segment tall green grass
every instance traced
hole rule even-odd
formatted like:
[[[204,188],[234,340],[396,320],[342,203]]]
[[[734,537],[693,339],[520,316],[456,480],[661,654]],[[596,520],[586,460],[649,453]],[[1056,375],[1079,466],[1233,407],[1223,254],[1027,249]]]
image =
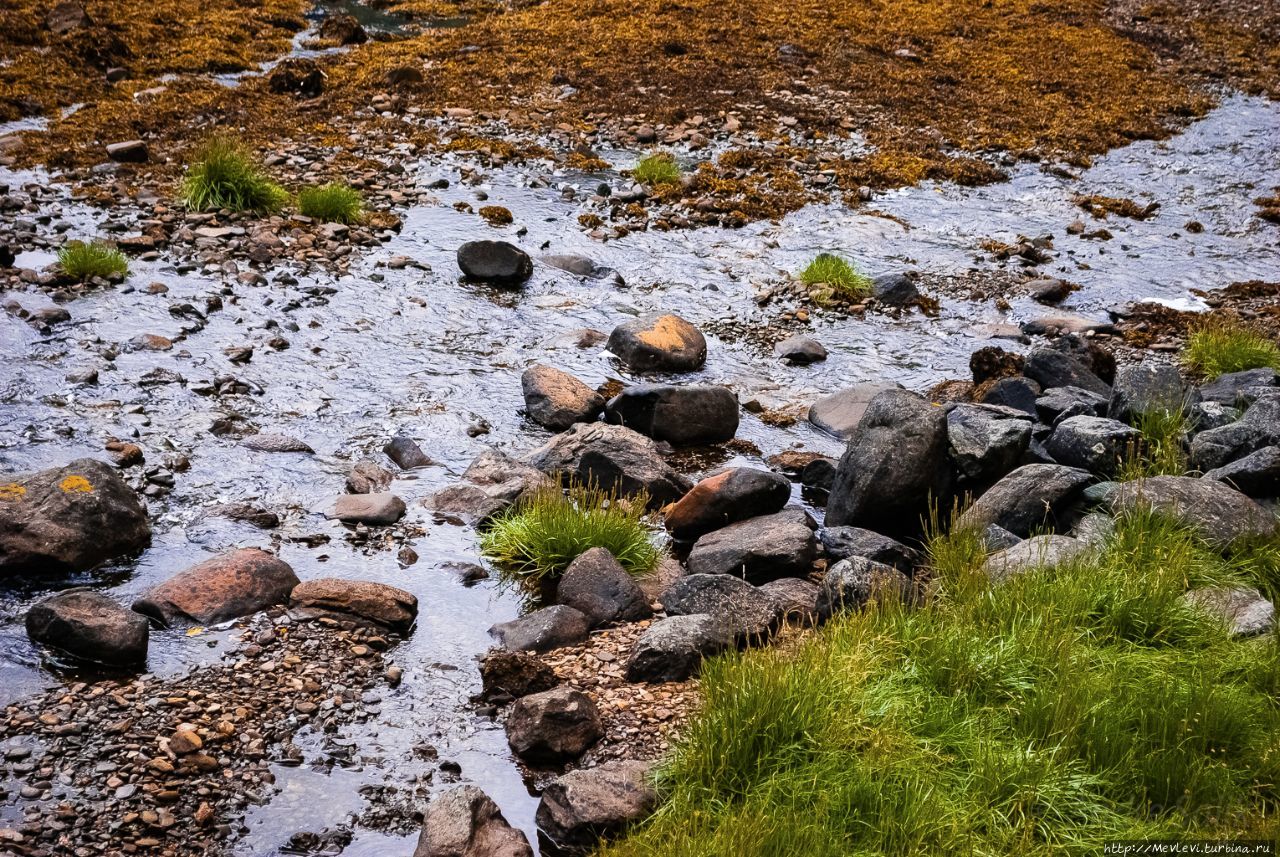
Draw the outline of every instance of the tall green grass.
[[[1272,368],[1280,371],[1280,346],[1275,339],[1238,322],[1212,318],[1189,330],[1183,361],[1188,368],[1210,380],[1224,374],[1256,368]]]
[[[654,570],[661,558],[661,549],[653,542],[653,532],[644,520],[647,498],[643,496],[623,498],[595,487],[575,484],[563,491],[558,484],[539,489],[496,518],[480,537],[481,553],[496,565],[502,580],[536,592],[553,583],[576,557],[595,547],[605,547],[630,574],[641,576]]]
[[[243,145],[227,137],[214,137],[201,147],[181,186],[180,200],[192,211],[211,211],[222,210],[272,213],[283,207],[289,198],[289,194],[269,177],[261,166]]]
[[[1117,476],[1122,482],[1149,476],[1186,474],[1188,468],[1187,443],[1190,427],[1185,409],[1157,408],[1136,414],[1131,420],[1132,425],[1142,434],[1141,444],[1136,448],[1127,450]]]
[[[58,262],[64,273],[71,278],[82,281],[95,277],[105,277],[128,274],[128,262],[123,253],[116,248],[100,241],[85,242],[77,240],[71,240],[63,244],[57,251]]]
[[[1272,835],[1280,762],[1280,649],[1275,635],[1241,642],[1181,600],[1188,587],[1244,582],[1273,573],[1274,545],[1226,561],[1185,531],[1146,514],[1122,519],[1100,556],[1074,567],[1020,575],[995,588],[986,581],[972,532],[936,537],[931,544],[933,599],[914,612],[893,602],[841,619],[794,647],[747,651],[709,661],[701,674],[705,704],[657,775],[663,803],[651,819],[601,851],[608,857],[844,857],[855,855],[1096,855],[1106,840]]]

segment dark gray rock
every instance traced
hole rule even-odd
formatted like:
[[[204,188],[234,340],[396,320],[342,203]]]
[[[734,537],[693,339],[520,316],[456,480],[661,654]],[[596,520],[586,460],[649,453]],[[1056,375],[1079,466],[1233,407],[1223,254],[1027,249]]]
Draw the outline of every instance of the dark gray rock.
[[[665,441],[677,446],[718,443],[731,440],[736,433],[739,422],[739,408],[736,396],[727,388],[714,385],[682,385],[646,384],[627,388],[608,402],[605,417],[611,423],[620,424],[660,441]]]
[[[1193,389],[1189,389],[1176,366],[1145,361],[1140,364],[1123,366],[1117,369],[1107,414],[1114,419],[1130,422],[1141,414],[1158,412],[1184,413],[1199,400],[1199,394]]]
[[[115,468],[103,462],[86,458],[73,461],[66,466],[36,472],[0,475],[0,575],[45,575],[88,570],[109,559],[134,553],[150,544],[151,530],[146,510],[137,494],[122,480]]]
[[[877,394],[849,439],[847,450],[841,460],[829,498],[826,519],[829,526],[856,525],[893,536],[914,536],[920,532],[931,503],[945,504],[951,488],[947,444],[947,420],[945,410],[905,390],[892,390]]]
[[[1026,539],[1013,546],[997,552],[988,557],[983,566],[983,571],[995,582],[1004,581],[1015,575],[1038,569],[1052,569],[1084,556],[1093,549],[1088,543],[1071,537],[1059,535],[1041,535]]]
[[[1190,430],[1194,433],[1219,428],[1237,421],[1242,415],[1242,411],[1234,407],[1229,407],[1213,401],[1203,401],[1190,406],[1188,417]]]
[[[415,441],[405,436],[395,436],[383,446],[383,452],[401,469],[408,470],[428,466],[434,463],[430,456],[426,455]]]
[[[1211,587],[1187,592],[1183,597],[1187,604],[1222,622],[1234,637],[1253,637],[1270,632],[1275,626],[1275,606],[1253,587]]]
[[[579,255],[567,254],[554,254],[540,257],[539,261],[548,266],[582,277],[594,279],[608,279],[613,281],[616,285],[625,286],[625,282],[621,276],[615,269],[600,265],[588,257]]]
[[[705,614],[671,616],[656,621],[638,638],[628,659],[626,676],[629,681],[663,682],[684,681],[696,673],[703,659],[733,647],[735,638],[732,629],[720,618]]]
[[[759,589],[772,598],[779,604],[784,620],[803,626],[811,625],[816,619],[816,603],[818,592],[818,586],[810,581],[798,578],[782,578],[762,584]]]
[[[514,753],[526,762],[543,765],[554,765],[578,758],[603,736],[604,732],[599,713],[594,703],[585,693],[566,687],[560,687],[522,697],[512,705],[506,724],[508,742]]]
[[[909,579],[895,568],[860,557],[853,557],[837,563],[828,570],[819,588],[816,603],[816,612],[819,622],[825,622],[841,612],[862,609],[873,599],[879,601],[883,599],[909,601],[912,597],[912,588]]]
[[[1229,484],[1241,492],[1251,497],[1280,497],[1280,446],[1267,446],[1221,467],[1211,470],[1203,475],[1204,479],[1221,481]]]
[[[36,603],[28,611],[25,618],[26,632],[33,642],[56,649],[77,659],[114,666],[138,666],[146,663],[150,624],[144,616],[124,607],[105,595],[87,588],[76,588],[63,591]]]
[[[539,609],[513,620],[493,625],[489,631],[506,649],[543,652],[580,643],[588,638],[590,626],[587,616],[580,611],[564,605],[555,605]]]
[[[479,665],[482,684],[481,698],[493,701],[504,701],[517,699],[530,694],[543,692],[560,685],[560,680],[554,670],[537,655],[521,650],[492,649],[482,658]]]
[[[432,799],[427,808],[422,829],[413,857],[533,857],[533,851],[524,834],[508,823],[495,803],[480,788],[465,784],[445,792]]]
[[[560,370],[540,364],[529,368],[522,374],[522,389],[526,412],[533,421],[552,431],[562,431],[579,422],[590,422],[596,420],[604,409],[604,398],[580,380]]]
[[[1088,416],[1075,416],[1059,421],[1045,445],[1049,453],[1058,463],[1071,467],[1076,467],[1104,475],[1113,475],[1126,457],[1137,454],[1142,435],[1137,429],[1113,419]]]
[[[505,241],[481,240],[464,243],[457,249],[457,263],[466,278],[499,286],[510,287],[518,286],[530,277],[533,271],[532,260],[524,251]]]
[[[656,508],[679,499],[692,487],[688,480],[665,462],[653,440],[624,426],[604,424],[576,424],[567,431],[556,436],[532,454],[529,463],[546,474],[559,474],[565,479],[576,479],[583,484],[596,484],[606,491],[616,490],[623,495],[632,496],[642,492],[647,493],[651,507]]]
[[[1203,385],[1198,390],[1203,401],[1218,403],[1229,407],[1248,407],[1266,388],[1280,388],[1280,372],[1269,368],[1260,368],[1221,375],[1216,379]]]
[[[603,548],[593,548],[575,558],[561,576],[556,589],[558,603],[576,609],[586,616],[592,627],[614,622],[636,621],[648,618],[653,614],[649,601],[634,578],[623,568],[609,551]]]
[[[1036,399],[1035,408],[1039,419],[1049,425],[1053,425],[1060,420],[1076,416],[1099,416],[1105,412],[1109,401],[1105,396],[1077,387],[1059,387],[1046,390],[1043,395]]]
[[[495,515],[511,506],[526,494],[550,483],[545,474],[494,449],[487,449],[475,458],[464,473],[462,482],[433,493],[424,502],[427,507],[439,513],[460,518],[467,524],[482,525]]]
[[[646,818],[657,805],[657,794],[648,776],[653,763],[630,760],[605,762],[595,768],[575,770],[553,780],[543,789],[535,817],[540,833],[551,841],[558,854],[590,854],[601,837],[619,833],[628,825]]]
[[[1190,463],[1196,469],[1205,472],[1222,467],[1266,446],[1280,445],[1280,395],[1272,395],[1256,400],[1238,421],[1222,427],[1201,432],[1193,438],[1190,448]]]
[[[841,390],[820,399],[811,406],[808,415],[809,422],[819,429],[840,438],[847,438],[860,421],[872,399],[882,392],[901,389],[894,385],[860,384],[853,387]]]
[[[837,560],[859,557],[894,567],[905,574],[912,575],[921,558],[917,551],[891,538],[864,528],[842,526],[821,528],[818,532],[818,536],[829,558]]]
[[[959,404],[947,414],[948,453],[959,475],[961,485],[986,487],[1016,467],[1027,449],[1031,438],[1031,421],[1021,416],[1015,418],[1006,411],[988,406]]]
[[[961,516],[959,525],[984,529],[991,524],[995,524],[1022,538],[1029,536],[1032,531],[1047,527],[1057,530],[1069,527],[1068,512],[1094,478],[1088,472],[1080,469],[1050,464],[1029,464],[1014,470],[978,498]]]
[[[673,314],[651,314],[615,327],[609,338],[607,349],[635,372],[655,371],[676,372],[692,371],[701,367],[706,361],[707,346],[705,338],[699,330],[687,321]]]
[[[1246,496],[1220,481],[1188,477],[1158,476],[1135,482],[1122,483],[1110,494],[1109,503],[1112,513],[1121,513],[1145,506],[1194,530],[1209,543],[1217,547],[1229,548],[1240,543],[1274,536],[1280,526],[1278,519]]]
[[[983,530],[981,536],[982,544],[987,552],[993,553],[1019,544],[1023,539],[1000,526],[996,524],[989,524]]]
[[[795,508],[773,514],[745,520],[704,535],[696,541],[685,564],[691,574],[728,574],[756,582],[784,577],[803,576],[809,573],[817,553],[817,544],[811,524],[803,510]]]
[[[828,493],[833,486],[838,468],[838,459],[820,457],[812,460],[801,469],[799,476],[801,484],[806,488]]]
[[[659,598],[667,615],[688,615],[707,614],[721,619],[732,629],[736,641],[741,644],[764,641],[776,631],[781,620],[781,605],[760,589],[738,578],[721,574],[690,574],[676,580]]]
[[[136,139],[108,144],[105,148],[108,158],[113,161],[124,163],[146,163],[149,159],[149,151],[146,143],[142,140]]]
[[[791,483],[781,474],[749,468],[730,468],[701,481],[666,511],[665,525],[674,537],[681,540],[692,540],[715,530],[746,519],[781,511],[791,497]]]
[[[1078,387],[1098,394],[1109,399],[1110,387],[1081,359],[1056,348],[1043,347],[1035,349],[1027,356],[1024,368],[1024,374],[1039,384],[1045,390],[1057,387]]]
[[[975,392],[974,400],[978,403],[1011,408],[1024,412],[1033,418],[1037,416],[1036,401],[1041,392],[1040,386],[1033,381],[1024,377],[1008,377],[995,380],[978,388]]]
[[[898,272],[878,275],[872,279],[872,292],[875,298],[883,303],[899,306],[907,305],[913,301],[920,295],[913,281],[906,273]]]
[[[273,529],[279,526],[280,520],[276,513],[248,503],[232,503],[216,507],[211,513],[230,520],[245,522],[260,529]]]
[[[787,362],[798,365],[808,365],[826,360],[828,353],[827,349],[817,340],[811,337],[802,335],[794,335],[774,345],[774,353]]]

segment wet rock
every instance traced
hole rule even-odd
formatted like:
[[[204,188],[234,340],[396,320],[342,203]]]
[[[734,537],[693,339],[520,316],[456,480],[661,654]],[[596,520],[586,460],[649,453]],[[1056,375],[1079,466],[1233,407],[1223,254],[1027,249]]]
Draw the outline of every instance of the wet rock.
[[[592,548],[574,559],[561,576],[556,589],[558,603],[576,609],[585,615],[593,628],[608,623],[635,621],[649,618],[653,613],[649,601],[634,578],[628,573],[609,551],[603,548]]]
[[[1124,366],[1117,369],[1108,408],[1108,416],[1114,419],[1130,422],[1140,415],[1153,412],[1184,413],[1199,399],[1194,390],[1189,390],[1176,366],[1145,361],[1141,364]]]
[[[1076,357],[1055,348],[1043,347],[1034,350],[1027,356],[1023,374],[1040,384],[1044,390],[1057,387],[1078,387],[1108,398],[1111,392],[1108,384],[1096,375],[1091,367]]]
[[[359,461],[353,466],[346,479],[346,488],[349,493],[358,494],[367,494],[385,491],[389,486],[392,480],[392,473],[368,458]]]
[[[1275,626],[1275,606],[1253,587],[1211,587],[1187,592],[1183,597],[1187,604],[1222,622],[1234,637],[1253,637],[1270,632]]]
[[[863,609],[872,599],[905,600],[911,599],[911,584],[908,578],[896,568],[861,557],[854,557],[839,561],[828,570],[818,590],[815,609],[819,622],[826,622],[840,612]]]
[[[851,525],[864,527],[893,536],[913,536],[919,533],[931,502],[945,502],[951,486],[947,447],[947,420],[945,410],[906,390],[892,390],[877,394],[849,439],[847,450],[841,460],[828,502],[826,520],[829,526]]]
[[[983,566],[983,571],[994,581],[999,582],[1034,569],[1052,569],[1083,556],[1093,549],[1088,543],[1071,537],[1059,535],[1041,535],[1026,539],[1013,546],[997,552],[988,557]]]
[[[847,438],[858,424],[871,401],[879,394],[888,390],[901,389],[895,386],[874,384],[862,384],[842,390],[820,399],[811,406],[808,415],[809,422],[819,429],[840,438]]]
[[[803,510],[795,508],[773,514],[747,519],[704,535],[695,542],[686,563],[690,574],[726,574],[744,578],[753,582],[809,574],[817,554],[817,544],[810,521]]]
[[[512,244],[502,241],[483,240],[467,242],[457,249],[457,264],[465,276],[469,279],[500,286],[511,287],[519,286],[531,276],[533,271],[532,260],[524,251]]]
[[[658,440],[678,445],[712,444],[732,440],[737,430],[740,418],[737,397],[725,387],[710,385],[681,386],[660,384],[645,384],[627,388],[608,402],[605,417],[611,423],[620,424]]]
[[[268,75],[267,82],[268,89],[273,93],[297,95],[306,98],[315,98],[324,91],[326,75],[315,61],[304,57],[289,57],[279,62]]]
[[[365,43],[369,38],[367,32],[354,16],[345,14],[324,16],[317,29],[317,35],[320,40],[335,45],[352,45]]]
[[[575,479],[584,484],[596,484],[606,491],[617,491],[624,496],[633,496],[642,492],[647,493],[651,507],[656,508],[681,498],[691,487],[687,479],[665,462],[653,440],[623,426],[604,424],[576,424],[567,431],[556,436],[532,454],[529,464],[548,475],[559,473],[564,479]]]
[[[1113,513],[1121,513],[1145,506],[1190,528],[1212,545],[1227,549],[1239,543],[1273,536],[1280,527],[1280,521],[1248,497],[1220,481],[1190,477],[1158,476],[1135,482],[1122,483],[1111,492],[1107,501]]]
[[[533,851],[524,834],[508,823],[495,803],[479,787],[464,785],[445,792],[435,797],[427,807],[421,832],[413,857],[533,857]]]
[[[103,462],[87,458],[74,460],[64,467],[35,472],[0,475],[0,574],[8,576],[50,574],[88,570],[109,559],[137,552],[150,543],[151,531],[147,513],[137,494],[123,481],[114,468]]]
[[[604,732],[599,713],[595,705],[585,693],[566,687],[561,687],[525,696],[516,701],[512,707],[506,723],[507,738],[512,751],[524,761],[536,764],[557,764],[573,760],[580,756],[603,736]]]
[[[859,557],[878,563],[892,566],[910,577],[921,560],[919,552],[891,538],[867,529],[849,526],[824,527],[818,531],[818,536],[829,558],[837,560]]]
[[[666,510],[665,526],[674,537],[681,540],[692,540],[715,530],[746,519],[781,511],[791,497],[791,483],[781,474],[750,468],[730,468],[699,482],[678,501]]]
[[[580,643],[589,637],[590,622],[586,615],[574,608],[562,605],[554,605],[539,609],[512,620],[494,625],[488,630],[506,649],[514,650],[544,652]]]
[[[637,639],[627,662],[626,676],[629,681],[658,683],[685,680],[696,674],[704,657],[709,657],[732,647],[734,643],[734,631],[721,619],[705,613],[670,617],[656,621]]]
[[[1119,421],[1107,418],[1087,416],[1073,416],[1058,422],[1046,444],[1046,449],[1057,462],[1070,467],[1076,467],[1104,475],[1113,475],[1126,455],[1135,454],[1142,436],[1138,430]]]
[[[279,518],[275,513],[247,503],[233,503],[220,506],[215,509],[215,514],[230,520],[242,521],[250,524],[260,529],[273,529],[279,526]]]
[[[806,488],[822,492],[824,495],[829,492],[834,483],[839,461],[829,458],[821,457],[813,460],[804,466],[799,475],[800,482]]]
[[[1077,387],[1059,387],[1046,390],[1035,402],[1036,413],[1044,424],[1052,425],[1060,420],[1078,416],[1102,416],[1108,405],[1108,397]]]
[[[707,345],[703,334],[689,322],[673,314],[650,314],[618,326],[610,334],[607,348],[634,372],[658,371],[673,372],[691,371],[700,368],[706,361]]]
[[[1044,528],[1059,529],[1069,526],[1068,514],[1072,506],[1094,479],[1087,471],[1055,464],[1029,464],[1012,471],[979,497],[962,515],[959,521],[961,526],[983,529],[993,523],[1024,539],[1034,531]]]
[[[338,520],[345,524],[388,525],[396,523],[404,516],[406,509],[405,502],[395,495],[388,493],[372,493],[368,494],[344,494],[337,497],[326,516]]]
[[[533,421],[552,431],[562,431],[579,422],[591,422],[597,420],[604,409],[604,398],[584,383],[566,372],[543,365],[536,365],[526,370],[522,376],[522,388],[526,412]]]
[[[1011,413],[994,407],[962,404],[953,408],[947,415],[948,453],[964,485],[986,487],[1013,469],[1027,450],[1031,437],[1031,421],[1023,417],[1022,412]]]
[[[721,619],[732,631],[738,643],[764,642],[778,627],[782,617],[781,605],[764,591],[739,578],[721,574],[690,574],[678,579],[661,595],[660,600],[665,611],[669,616],[706,614]]]
[[[986,382],[975,389],[973,398],[976,403],[1009,408],[1024,412],[1033,418],[1037,416],[1036,401],[1041,392],[1039,385],[1029,379],[1022,377],[1008,377]]]
[[[74,30],[83,29],[92,26],[92,21],[82,5],[72,0],[62,0],[51,9],[45,19],[45,25],[52,35],[59,36]]]
[[[1280,387],[1280,372],[1269,368],[1260,368],[1221,375],[1216,379],[1203,385],[1199,389],[1200,397],[1205,401],[1218,403],[1230,407],[1248,407],[1258,396],[1259,392],[1272,388]]]
[[[433,465],[433,461],[419,446],[415,441],[405,436],[399,435],[394,437],[383,446],[383,452],[399,467],[403,470],[408,470]]]
[[[904,273],[897,272],[878,275],[873,278],[871,284],[873,296],[882,303],[898,306],[907,305],[919,297],[919,292],[912,279]]]
[[[1066,299],[1073,290],[1072,285],[1064,280],[1053,278],[1039,278],[1026,283],[1028,294],[1039,303],[1050,305],[1055,305]]]
[[[418,612],[418,600],[412,593],[383,583],[332,578],[322,578],[303,582],[294,587],[289,597],[289,608],[304,615],[336,615],[355,618],[370,622],[399,634],[405,634],[414,626]]]
[[[146,618],[121,606],[111,598],[90,589],[76,588],[58,593],[35,604],[26,614],[25,623],[27,634],[35,643],[53,648],[82,660],[116,666],[142,665],[146,660],[150,625]]]
[[[1222,427],[1201,432],[1194,437],[1191,443],[1189,458],[1193,467],[1204,472],[1220,468],[1266,446],[1280,445],[1280,395],[1272,395],[1256,400],[1238,421]]]
[[[496,450],[486,448],[468,467],[460,484],[437,491],[423,502],[435,512],[459,517],[468,524],[481,525],[516,502],[529,491],[536,490],[550,481],[545,474]]]
[[[803,626],[811,625],[816,620],[816,601],[818,593],[818,586],[810,581],[798,578],[782,578],[761,584],[759,589],[770,597],[779,605],[783,620]]]
[[[106,147],[107,156],[113,161],[125,163],[146,163],[149,158],[149,149],[144,141],[137,139],[109,144]]]
[[[488,700],[517,699],[530,694],[544,692],[559,685],[560,681],[554,670],[539,657],[524,651],[494,649],[487,653],[480,662],[480,670],[482,685],[482,698]]]
[[[1280,497],[1280,446],[1267,446],[1221,467],[1208,471],[1203,475],[1203,479],[1220,481],[1229,484],[1237,490],[1251,497]]]
[[[307,444],[299,439],[280,434],[266,433],[260,433],[247,436],[241,441],[240,445],[248,449],[264,452],[281,453],[301,453],[314,454],[314,450]]]
[[[575,770],[553,780],[543,789],[535,817],[540,833],[549,839],[559,854],[589,854],[600,838],[621,832],[626,826],[646,818],[657,805],[657,794],[648,777],[652,763],[630,760],[605,762],[595,768]]]
[[[259,549],[249,548],[214,557],[185,570],[147,591],[132,604],[133,609],[167,627],[182,622],[212,624],[248,615],[273,605],[285,603],[299,580],[287,563]]]
[[[828,356],[828,351],[820,342],[812,337],[801,335],[794,335],[774,345],[774,353],[782,359],[796,365],[808,365],[826,360]]]

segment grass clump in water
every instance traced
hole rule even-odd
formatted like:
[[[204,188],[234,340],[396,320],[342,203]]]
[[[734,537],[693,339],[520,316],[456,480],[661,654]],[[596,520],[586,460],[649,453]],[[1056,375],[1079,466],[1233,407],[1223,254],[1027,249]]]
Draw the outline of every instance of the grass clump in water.
[[[343,183],[331,183],[317,187],[305,188],[298,193],[298,209],[301,214],[319,221],[346,224],[357,222],[363,214],[363,198],[358,191]]]
[[[58,263],[66,275],[78,281],[83,281],[96,277],[106,278],[115,275],[127,275],[129,271],[127,260],[123,253],[113,246],[97,240],[88,242],[73,240],[65,243],[57,250]]]
[[[1275,340],[1238,322],[1212,318],[1189,330],[1183,361],[1188,368],[1210,380],[1229,373],[1258,368],[1272,368],[1280,371],[1280,347]]]
[[[210,140],[201,147],[181,186],[181,201],[192,211],[210,211],[223,210],[271,213],[279,210],[289,199],[288,193],[270,178],[247,150],[240,144],[227,138],[218,137]]]
[[[807,285],[829,287],[833,292],[844,296],[859,297],[868,295],[871,291],[871,280],[845,259],[831,253],[820,253],[798,275],[798,279]]]
[[[635,180],[646,185],[652,186],[679,183],[682,173],[674,158],[670,155],[665,153],[655,153],[644,158],[633,168],[632,175]]]
[[[1273,749],[1280,734],[1280,638],[1275,633],[1244,642],[1182,600],[1187,588],[1251,582],[1276,568],[1275,544],[1227,560],[1181,528],[1145,514],[1122,518],[1101,553],[1068,568],[1021,574],[996,587],[987,580],[973,533],[953,533],[932,541],[932,598],[914,611],[890,600],[862,613],[846,616],[795,646],[735,653],[705,663],[701,683],[705,702],[657,776],[663,804],[649,820],[602,850],[604,857],[841,857],[849,855],[1099,854],[1108,839],[1272,838],[1280,761]]]
[[[496,565],[503,580],[536,592],[553,584],[574,559],[591,548],[606,548],[631,575],[642,576],[654,571],[661,557],[661,550],[652,541],[650,529],[644,520],[647,499],[643,496],[622,498],[616,493],[574,483],[565,491],[555,484],[540,488],[498,517],[480,536],[480,551]]]

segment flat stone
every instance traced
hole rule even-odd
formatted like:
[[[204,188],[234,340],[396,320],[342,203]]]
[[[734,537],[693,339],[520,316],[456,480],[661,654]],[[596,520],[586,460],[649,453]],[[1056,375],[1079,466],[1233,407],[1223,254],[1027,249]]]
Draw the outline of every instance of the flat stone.
[[[387,525],[396,523],[404,516],[406,509],[404,502],[394,494],[386,493],[372,493],[368,494],[344,494],[335,499],[327,516],[348,524]]]
[[[1108,503],[1113,513],[1125,513],[1140,507],[1147,507],[1192,529],[1210,544],[1223,548],[1229,548],[1239,543],[1273,537],[1280,528],[1280,520],[1248,497],[1220,481],[1174,476],[1156,476],[1139,481],[1123,483],[1110,493]]]
[[[691,574],[677,580],[659,598],[665,611],[669,616],[705,614],[721,618],[733,631],[737,642],[741,644],[763,642],[776,631],[782,618],[781,605],[764,591],[738,578],[720,574]]]
[[[744,578],[753,582],[793,576],[804,576],[810,571],[817,554],[817,545],[812,526],[803,510],[797,508],[745,520],[701,536],[692,548],[686,563],[690,574],[726,574]]]
[[[840,438],[848,438],[861,419],[872,399],[881,392],[901,388],[891,385],[869,384],[860,384],[853,387],[835,392],[816,401],[810,408],[808,415],[809,422],[819,429]]]
[[[320,578],[299,583],[291,592],[289,602],[290,609],[316,614],[336,614],[353,617],[375,623],[397,633],[405,633],[413,627],[418,611],[418,600],[412,593],[384,583],[333,578]]]

